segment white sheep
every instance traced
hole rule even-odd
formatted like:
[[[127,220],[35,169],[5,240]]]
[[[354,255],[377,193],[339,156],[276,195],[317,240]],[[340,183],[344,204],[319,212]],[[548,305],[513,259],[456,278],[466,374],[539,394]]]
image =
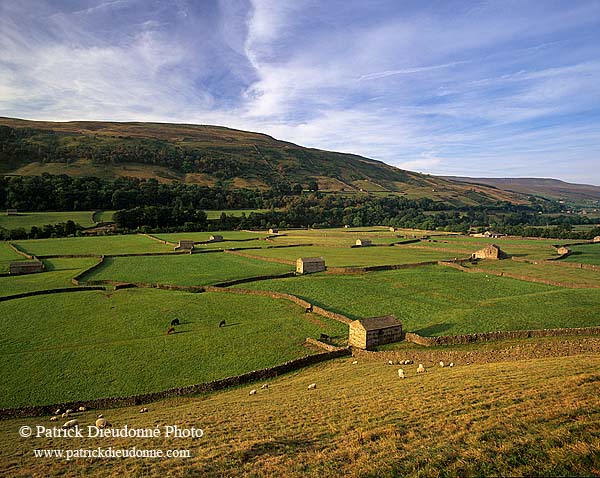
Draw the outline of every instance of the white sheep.
[[[95,424],[97,428],[103,428],[112,427],[112,425],[107,419],[103,417],[96,420]]]
[[[393,365],[393,361],[392,360],[388,360],[388,364],[391,365]]]
[[[69,414],[73,413],[73,410],[72,409],[68,409],[67,408],[66,413]]]
[[[417,373],[423,373],[425,372],[425,368],[424,368],[423,364],[419,364],[417,369]]]
[[[61,417],[63,418],[67,418],[69,416],[69,412],[67,410],[66,412],[62,413]]]
[[[308,385],[308,390],[316,389],[316,383],[312,383]]]
[[[266,383],[262,385],[261,388],[262,389],[267,389],[269,388],[269,384],[267,383]]]
[[[358,364],[358,362],[359,361],[355,360],[351,363],[354,365]]]
[[[442,369],[444,367],[444,363],[445,362],[441,361],[440,360],[439,365]]]
[[[413,363],[413,361],[409,359],[407,359],[404,361],[404,365],[408,365]]]
[[[54,415],[56,416],[52,416],[50,419],[50,421],[57,421],[58,417],[59,416]]]
[[[249,393],[249,395],[254,395],[258,392],[257,391],[256,389],[252,389]]]
[[[63,429],[67,429],[79,426],[79,423],[77,419],[73,419],[64,423],[62,427]]]
[[[454,365],[454,364],[452,361],[449,365],[449,367],[453,367]]]
[[[99,418],[103,418],[103,414],[100,414],[96,417]]]
[[[398,371],[398,375],[400,379],[402,379],[406,378],[404,373],[403,369],[399,369]]]
[[[85,412],[87,410],[86,407],[82,406],[81,405],[78,409],[79,412]]]
[[[144,407],[140,409],[139,413],[144,413],[148,412],[148,408],[146,407]]]
[[[63,412],[62,411],[60,408],[58,409],[54,412],[54,415],[59,415]]]

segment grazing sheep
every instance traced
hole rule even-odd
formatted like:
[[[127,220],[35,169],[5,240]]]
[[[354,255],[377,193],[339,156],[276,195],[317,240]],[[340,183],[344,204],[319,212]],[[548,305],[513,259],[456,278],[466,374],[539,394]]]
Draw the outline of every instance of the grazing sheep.
[[[394,365],[393,361],[392,360],[388,360],[388,365]]]
[[[56,416],[52,416],[50,419],[50,421],[57,421],[58,417],[59,416],[54,415]]]
[[[99,418],[103,418],[103,414],[100,414],[96,417]]]
[[[257,391],[256,389],[252,389],[249,393],[249,395],[254,395],[258,392]]]
[[[355,360],[351,363],[354,365],[358,364],[358,362],[359,361]]]
[[[225,320],[221,320],[219,324],[219,328],[224,326],[226,325],[226,321]]]
[[[54,415],[59,415],[63,412],[62,411],[60,408],[58,409],[54,412]]]
[[[453,367],[454,365],[454,364],[452,361],[449,365],[449,367]]]
[[[139,413],[144,413],[148,412],[148,408],[146,407],[144,407],[140,409]]]
[[[86,407],[82,406],[81,405],[78,409],[79,412],[85,412],[87,410]]]
[[[63,418],[67,418],[69,415],[68,411],[63,413],[62,413],[61,417]]]
[[[404,361],[404,365],[408,365],[413,363],[413,361],[409,359],[408,359]]]
[[[403,369],[399,369],[398,372],[399,378],[402,379],[406,378],[404,373]]]
[[[79,423],[77,419],[73,419],[64,423],[62,426],[63,429],[68,429],[79,426]]]
[[[308,385],[308,390],[316,389],[316,383],[310,383],[312,384]]]
[[[95,424],[97,428],[103,428],[112,427],[112,425],[107,419],[103,418],[98,418],[100,419],[96,420]]]
[[[169,335],[175,333],[175,327],[169,327],[167,331],[168,336]]]
[[[261,388],[262,389],[267,389],[269,388],[269,384],[267,383],[266,383],[262,385]]]
[[[417,373],[423,373],[425,372],[425,368],[424,368],[423,364],[419,364],[417,369]]]
[[[67,408],[66,413],[69,414],[73,413],[73,410],[72,409],[68,409]]]
[[[444,363],[445,362],[441,361],[439,362],[439,366],[443,368],[444,367]]]
[[[180,325],[180,323],[179,319],[175,318],[177,319],[173,319],[170,324],[171,326]]]

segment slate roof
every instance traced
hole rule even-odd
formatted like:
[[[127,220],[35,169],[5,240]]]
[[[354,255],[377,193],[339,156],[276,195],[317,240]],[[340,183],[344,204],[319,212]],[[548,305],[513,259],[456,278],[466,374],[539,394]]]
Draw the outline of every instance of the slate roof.
[[[355,323],[358,322],[366,331],[383,329],[386,328],[401,326],[401,324],[394,315],[389,315],[385,316],[365,318],[354,321]]]

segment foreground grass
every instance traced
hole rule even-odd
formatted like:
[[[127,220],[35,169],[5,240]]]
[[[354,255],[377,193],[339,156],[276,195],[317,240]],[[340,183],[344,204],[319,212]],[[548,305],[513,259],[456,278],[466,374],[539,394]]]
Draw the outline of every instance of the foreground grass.
[[[347,325],[306,314],[295,304],[262,297],[211,293],[195,294],[133,288],[112,293],[85,292],[19,299],[0,303],[0,352],[3,358],[3,378],[0,387],[0,408],[112,396],[125,396],[213,380],[273,365],[311,353],[303,344],[306,337],[318,337],[321,332],[334,336],[347,335]],[[167,336],[165,332],[171,320],[176,318],[181,322],[176,334]],[[226,320],[227,327],[218,327],[220,320]]]
[[[164,283],[182,285],[208,285],[238,279],[291,272],[294,268],[288,265],[247,258],[225,253],[214,253],[140,257],[109,258],[105,260],[105,265],[83,278],[85,280],[113,280],[127,282],[141,282]]]
[[[54,259],[44,259],[45,269],[43,273],[30,274],[11,277],[0,277],[0,296],[4,296],[33,291],[57,288],[72,287],[71,278],[80,272],[90,267],[96,263],[98,259],[90,258],[58,258]]]
[[[122,235],[108,236],[44,239],[13,241],[18,247],[33,255],[80,255],[89,254],[98,255],[155,252],[168,252],[173,250],[172,247],[153,240],[144,236],[135,235]]]
[[[86,412],[78,417],[84,426],[92,423],[100,411],[117,427],[144,428],[173,423],[182,428],[198,427],[206,431],[203,439],[169,439],[85,438],[74,443],[72,439],[19,438],[19,426],[50,425],[47,418],[21,419],[0,422],[3,476],[141,476],[152,477],[175,476],[331,477],[552,476],[591,476],[600,474],[600,355],[586,355],[523,361],[429,369],[427,373],[416,377],[416,365],[404,366],[409,378],[399,381],[396,368],[372,361],[351,365],[352,359],[340,360],[313,367],[272,380],[269,389],[249,398],[248,391],[253,385],[195,398],[184,398],[149,404],[150,413],[139,415],[137,407]],[[33,458],[33,448],[98,448],[112,448],[190,449],[192,456],[186,459],[79,459],[72,461]],[[317,390],[307,391],[307,384],[316,382]]]
[[[470,274],[439,266],[428,266],[415,269],[381,272],[353,275],[337,275],[322,274],[258,282],[243,285],[248,288],[292,293],[312,302],[355,318],[394,314],[403,324],[405,330],[425,335],[446,335],[505,330],[595,326],[600,324],[597,308],[600,298],[600,289],[568,289],[482,274]]]
[[[95,225],[92,216],[94,211],[64,211],[62,212],[19,212],[17,216],[9,216],[4,213],[0,214],[0,228],[11,229],[23,228],[28,231],[33,226],[40,227],[47,224],[52,224],[63,223],[70,220],[84,227],[89,227]]]

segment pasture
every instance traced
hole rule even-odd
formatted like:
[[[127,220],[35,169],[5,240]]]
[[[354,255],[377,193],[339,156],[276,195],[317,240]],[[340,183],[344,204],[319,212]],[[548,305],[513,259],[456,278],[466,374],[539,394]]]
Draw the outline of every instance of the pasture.
[[[309,276],[263,281],[244,285],[245,288],[291,293],[313,303],[356,319],[366,317],[394,314],[403,324],[404,330],[428,336],[457,334],[507,330],[594,326],[598,324],[597,305],[600,301],[600,289],[568,289],[483,274],[469,274],[441,266],[429,266],[412,269],[352,275],[333,275],[321,273]]]
[[[259,276],[281,274],[292,271],[293,267],[287,265],[262,261],[219,252],[209,253],[176,255],[170,256],[129,257],[107,258],[102,267],[83,277],[83,281],[106,280],[113,280],[125,282],[140,282],[163,283],[181,285],[210,285],[221,282]]]
[[[40,239],[16,241],[11,241],[17,246],[28,253],[38,256],[53,255],[98,255],[156,252],[173,252],[173,247],[161,243],[141,235],[133,234],[129,235],[84,237],[45,239]]]
[[[6,242],[0,240],[0,273],[5,273],[9,271],[9,266],[10,262],[23,260],[27,260],[25,257],[17,253],[11,248],[10,248]]]
[[[236,241],[263,238],[268,236],[267,231],[256,232],[236,231],[216,231],[212,232],[187,232],[165,233],[161,233],[153,234],[153,236],[166,241],[175,242],[186,239],[193,240],[196,242],[203,242],[208,241],[211,235],[222,235],[225,241]]]
[[[341,337],[347,334],[347,325],[305,313],[303,309],[292,303],[260,297],[213,293],[196,294],[146,289],[134,289],[111,292],[92,291],[17,299],[0,303],[0,352],[3,357],[3,379],[0,385],[0,408],[112,396],[126,396],[214,380],[281,363],[311,353],[303,344],[306,337],[319,337],[320,333]],[[174,335],[165,335],[169,322],[176,317],[181,323]],[[220,320],[226,320],[227,326],[218,328]]]
[[[0,228],[11,229],[23,228],[28,231],[34,226],[40,227],[47,224],[54,224],[67,222],[69,219],[83,227],[90,227],[94,225],[93,211],[67,211],[65,212],[18,212],[18,215],[13,216],[9,216],[5,213],[0,213]]]
[[[562,261],[580,263],[585,264],[598,265],[600,266],[600,243],[593,243],[595,244],[590,244],[571,246],[572,254],[563,259],[561,259]]]
[[[65,476],[77,469],[92,477],[144,476],[151,478],[170,476],[210,476],[327,478],[343,476],[364,477],[517,476],[594,476],[600,468],[599,354],[467,365],[441,369],[432,367],[420,377],[415,374],[416,365],[406,366],[408,379],[398,380],[397,368],[384,365],[383,361],[362,361],[352,366],[352,358],[336,360],[270,380],[270,389],[249,397],[248,393],[255,384],[195,397],[185,397],[148,404],[149,413],[138,414],[139,406],[105,410],[94,410],[78,415],[84,427],[94,422],[97,413],[103,413],[116,427],[147,428],[160,424],[175,424],[181,428],[202,427],[206,436],[198,440],[160,437],[149,439],[107,438],[78,438],[77,447],[94,449],[100,446],[126,449],[135,446],[142,449],[190,449],[192,457],[184,459],[106,459],[34,459],[32,439],[19,438],[16,431],[21,426],[51,425],[47,417],[0,421],[0,446],[3,450],[2,469],[4,476]],[[63,438],[35,438],[35,448],[73,448],[73,439]],[[317,383],[317,390],[307,391],[307,383]]]

